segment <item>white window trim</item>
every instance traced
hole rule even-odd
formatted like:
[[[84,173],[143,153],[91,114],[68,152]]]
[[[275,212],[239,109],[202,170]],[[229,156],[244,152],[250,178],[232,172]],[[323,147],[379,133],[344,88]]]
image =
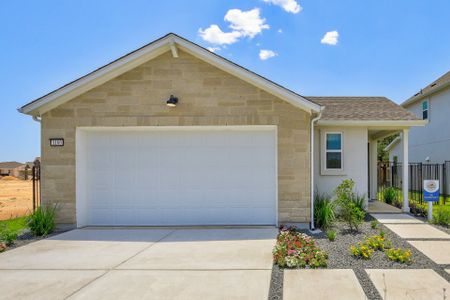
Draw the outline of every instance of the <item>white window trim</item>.
[[[321,148],[321,175],[345,175],[344,168],[344,155],[345,151],[344,146],[344,133],[341,131],[323,131],[321,135],[321,139],[322,143]],[[326,167],[326,153],[328,152],[337,152],[341,153],[341,168],[339,169],[330,169]],[[341,150],[333,150],[327,151],[326,146],[326,139],[328,134],[340,134],[341,136]]]
[[[424,100],[420,102],[421,108],[422,116],[421,116],[423,120],[429,121],[430,119],[430,103],[428,99],[427,99],[425,100]],[[423,119],[423,114],[426,110],[427,112],[427,118],[425,119]],[[427,110],[423,109],[423,103],[426,102],[427,104]]]

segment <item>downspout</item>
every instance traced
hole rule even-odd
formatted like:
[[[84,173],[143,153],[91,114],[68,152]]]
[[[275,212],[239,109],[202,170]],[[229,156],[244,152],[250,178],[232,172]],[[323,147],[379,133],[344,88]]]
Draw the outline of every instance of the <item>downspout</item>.
[[[314,124],[321,118],[322,112],[324,107],[322,106],[319,113],[316,117],[311,120],[310,131],[311,129],[310,138],[310,180],[311,184],[310,189],[310,215],[311,213],[310,220],[311,218],[310,228],[311,230],[315,230],[314,221]]]

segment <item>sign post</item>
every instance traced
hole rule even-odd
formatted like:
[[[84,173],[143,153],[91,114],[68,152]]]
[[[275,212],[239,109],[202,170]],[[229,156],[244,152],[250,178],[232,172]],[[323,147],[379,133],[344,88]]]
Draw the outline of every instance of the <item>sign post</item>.
[[[424,180],[424,184],[423,185],[424,189],[423,196],[424,201],[428,202],[428,220],[431,221],[433,216],[432,215],[433,211],[432,213],[433,202],[435,202],[439,201],[439,180]]]

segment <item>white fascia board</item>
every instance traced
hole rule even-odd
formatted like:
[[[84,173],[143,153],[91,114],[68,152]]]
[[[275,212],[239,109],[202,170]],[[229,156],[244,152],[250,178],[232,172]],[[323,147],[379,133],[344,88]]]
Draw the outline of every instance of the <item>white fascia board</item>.
[[[442,90],[447,87],[450,87],[450,82],[447,83],[442,85],[435,89],[433,89],[429,91],[422,94],[416,98],[415,97],[417,96],[414,96],[401,103],[400,106],[405,107],[409,106],[409,105],[414,103],[425,98]]]
[[[400,128],[416,126],[425,126],[428,122],[425,120],[319,120],[317,124],[323,126],[338,126],[359,127],[363,126],[370,127],[394,127],[392,128],[398,127]]]
[[[182,50],[210,64],[247,82],[275,96],[284,100],[293,105],[309,112],[309,113],[321,111],[321,106],[308,100],[307,99],[272,82],[244,68],[226,60],[219,56],[212,53],[208,50],[200,47],[199,46],[181,39],[175,40]]]
[[[38,116],[75,97],[132,69],[170,50],[170,47],[166,37],[132,53],[97,70],[45,96],[18,109],[21,113]]]
[[[399,136],[397,136],[393,141],[384,148],[384,151],[388,152],[397,144],[401,141],[401,137]]]
[[[59,89],[37,100],[26,105],[18,109],[21,113],[38,116],[86,92],[91,89],[116,77],[168,51],[176,52],[177,45],[183,50],[192,55],[223,70],[292,104],[310,113],[321,111],[321,106],[310,101],[293,92],[270,81],[211,52],[193,43],[183,39],[173,34],[170,34],[109,64]]]

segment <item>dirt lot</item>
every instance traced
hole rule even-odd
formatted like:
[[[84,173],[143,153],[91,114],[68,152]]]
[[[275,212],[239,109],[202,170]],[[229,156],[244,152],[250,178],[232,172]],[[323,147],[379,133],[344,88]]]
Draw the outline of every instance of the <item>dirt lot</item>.
[[[28,181],[22,180],[4,180],[0,179],[0,220],[5,220],[14,217],[22,216],[28,214],[32,209],[32,183],[29,179]]]

